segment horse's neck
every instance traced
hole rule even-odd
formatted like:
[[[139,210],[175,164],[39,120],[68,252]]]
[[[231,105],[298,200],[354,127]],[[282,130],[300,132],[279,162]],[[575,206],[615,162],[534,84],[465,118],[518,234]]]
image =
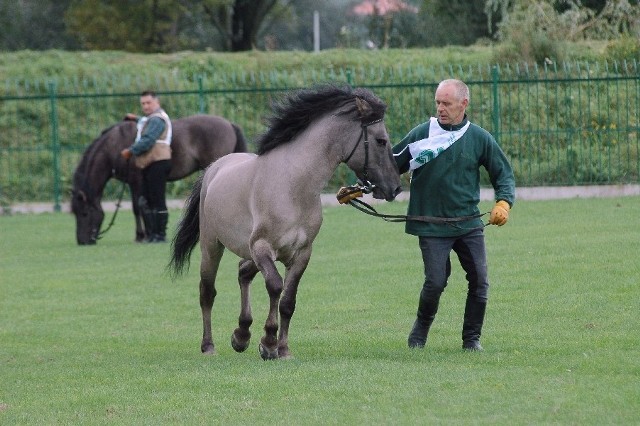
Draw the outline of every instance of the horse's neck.
[[[112,167],[108,155],[99,148],[93,152],[91,152],[84,166],[84,185],[90,187],[92,192],[98,200],[100,200],[105,187],[112,174]]]
[[[289,183],[297,188],[303,187],[312,192],[319,193],[324,189],[342,160],[344,149],[343,145],[351,142],[346,140],[343,132],[330,130],[316,126],[305,133],[300,139],[280,148],[278,154],[281,158],[278,162],[282,168],[280,173],[286,176]],[[357,142],[354,135],[353,145]]]

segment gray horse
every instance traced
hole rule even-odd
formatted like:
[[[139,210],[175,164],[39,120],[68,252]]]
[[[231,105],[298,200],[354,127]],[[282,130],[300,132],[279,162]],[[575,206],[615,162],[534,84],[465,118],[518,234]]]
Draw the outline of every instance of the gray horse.
[[[391,201],[401,190],[401,182],[383,119],[386,105],[368,90],[329,85],[292,92],[274,107],[274,113],[268,120],[268,131],[257,140],[257,155],[248,153],[230,154],[213,163],[196,184],[188,200],[172,244],[172,256],[168,267],[176,277],[188,268],[190,255],[199,239],[202,254],[200,270],[200,301],[204,328],[201,351],[206,354],[216,353],[212,338],[211,313],[216,292],[215,281],[218,267],[225,248],[239,256],[239,281],[241,296],[239,323],[232,336],[232,347],[240,353],[247,348],[250,340],[250,327],[253,321],[249,297],[250,283],[259,271],[264,277],[270,300],[269,312],[258,351],[264,360],[291,357],[288,342],[289,323],[294,312],[298,285],[310,259],[313,242],[319,231],[322,221],[321,193],[340,163],[346,163],[361,181],[370,187],[375,198]],[[286,267],[284,280],[276,268],[276,260]]]

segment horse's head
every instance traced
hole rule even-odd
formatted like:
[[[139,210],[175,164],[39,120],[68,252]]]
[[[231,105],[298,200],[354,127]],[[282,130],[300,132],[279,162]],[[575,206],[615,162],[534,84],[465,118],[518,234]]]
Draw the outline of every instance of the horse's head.
[[[402,191],[400,175],[397,165],[394,159],[388,133],[383,120],[385,107],[387,107],[369,91],[360,93],[356,100],[356,105],[360,116],[361,130],[360,137],[345,161],[354,171],[366,190],[370,190],[374,198],[391,201]]]
[[[96,244],[100,228],[104,218],[104,213],[99,202],[87,195],[85,191],[77,189],[72,190],[71,205],[71,210],[76,219],[76,236],[78,245],[89,245]]]
[[[116,124],[104,130],[86,149],[73,175],[73,188],[71,192],[71,210],[76,219],[76,236],[78,245],[89,245],[96,244],[104,217],[104,213],[100,202],[103,190],[107,182],[116,172],[117,166],[114,160],[121,160],[119,154],[121,150],[130,144],[135,134],[135,124],[127,121]]]

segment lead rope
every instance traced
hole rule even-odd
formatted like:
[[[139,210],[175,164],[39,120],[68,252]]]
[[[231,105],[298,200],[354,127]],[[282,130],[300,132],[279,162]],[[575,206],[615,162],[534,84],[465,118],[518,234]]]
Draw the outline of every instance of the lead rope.
[[[403,222],[414,221],[449,225],[458,229],[467,229],[469,230],[482,229],[490,224],[484,222],[481,227],[469,228],[464,228],[458,225],[459,222],[463,222],[482,217],[490,212],[474,214],[476,215],[463,216],[452,218],[429,216],[405,215],[394,215],[379,213],[374,207],[363,201],[358,199],[365,191],[361,185],[353,185],[351,186],[342,188],[339,192],[337,196],[338,201],[342,204],[348,204],[362,212],[372,216],[381,218],[388,222]]]

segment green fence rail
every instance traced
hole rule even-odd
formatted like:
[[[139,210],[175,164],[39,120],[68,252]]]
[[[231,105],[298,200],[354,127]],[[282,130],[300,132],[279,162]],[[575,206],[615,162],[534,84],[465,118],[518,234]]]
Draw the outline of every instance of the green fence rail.
[[[386,123],[393,141],[397,142],[413,127],[434,113],[433,95],[438,82],[445,78],[460,78],[468,83],[471,93],[469,119],[492,132],[512,161],[518,186],[624,184],[640,182],[640,72],[637,61],[620,63],[602,64],[577,63],[551,64],[543,67],[522,65],[462,67],[361,68],[250,73],[209,75],[183,72],[164,75],[67,77],[28,81],[17,78],[0,84],[0,206],[25,201],[51,201],[57,210],[67,198],[73,172],[84,150],[103,130],[121,119],[125,113],[138,111],[138,95],[143,89],[154,88],[162,98],[163,107],[175,118],[200,113],[220,115],[240,125],[250,142],[264,130],[263,118],[269,111],[270,102],[286,90],[310,86],[318,82],[335,82],[370,88],[388,104]],[[169,184],[169,196],[184,197],[194,178]],[[330,184],[335,187],[354,177],[341,167]],[[107,198],[116,193],[116,182],[111,182],[104,193]]]

